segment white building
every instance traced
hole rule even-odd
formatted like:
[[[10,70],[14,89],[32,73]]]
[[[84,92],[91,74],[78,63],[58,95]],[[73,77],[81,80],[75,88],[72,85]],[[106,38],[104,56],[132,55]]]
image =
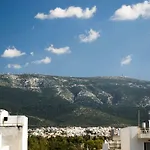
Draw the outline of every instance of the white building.
[[[134,126],[132,127],[127,127],[120,130],[120,134],[118,135],[113,136],[112,140],[107,142],[106,140],[104,144],[103,145],[103,150],[150,150],[150,128],[146,128],[146,126],[145,126],[141,128],[137,127],[138,126]]]
[[[15,116],[9,115],[9,114],[6,110],[0,109],[0,150],[27,150],[28,148],[28,118],[24,116]]]

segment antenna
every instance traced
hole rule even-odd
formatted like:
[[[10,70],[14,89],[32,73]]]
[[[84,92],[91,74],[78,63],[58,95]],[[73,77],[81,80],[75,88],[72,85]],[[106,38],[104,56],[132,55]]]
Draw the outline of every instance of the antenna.
[[[150,109],[148,112],[148,120],[150,120]]]
[[[140,110],[138,110],[138,127],[140,127]],[[149,113],[150,113],[150,112],[149,111]]]
[[[150,130],[150,111],[148,111],[148,122],[149,132]]]

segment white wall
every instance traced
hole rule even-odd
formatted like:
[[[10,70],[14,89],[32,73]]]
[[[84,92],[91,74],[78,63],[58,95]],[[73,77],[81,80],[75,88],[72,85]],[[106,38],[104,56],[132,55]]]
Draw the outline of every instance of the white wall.
[[[138,134],[138,127],[128,127],[121,130],[121,150],[144,150],[144,142],[142,140],[138,139],[137,132]]]
[[[0,133],[0,150],[9,150],[9,146],[3,146],[2,148],[2,135]]]
[[[10,150],[22,150],[22,129],[20,130],[16,127],[0,127],[0,131],[2,134],[2,146],[6,146],[8,145],[10,146]]]
[[[125,128],[121,129],[121,136],[120,134],[121,138],[121,150],[130,150],[130,140],[129,135],[130,137],[129,129],[128,128]]]
[[[9,147],[10,146],[5,146],[0,149],[1,150],[10,150]]]
[[[109,144],[108,143],[104,143],[102,149],[103,150],[109,150]]]
[[[3,123],[3,121],[4,117],[8,117],[9,115],[9,114],[6,110],[0,109],[0,127]]]
[[[2,135],[0,133],[0,150],[1,150],[2,144]]]
[[[24,124],[22,132],[22,150],[28,150],[28,119],[26,116],[24,119]]]
[[[2,141],[1,139],[2,144],[2,148],[5,150],[5,149],[7,150],[9,147],[9,150],[27,150],[28,140],[28,118],[24,116],[8,116],[8,121],[2,122],[4,123],[0,125],[0,133],[2,136]],[[1,147],[0,149],[1,150]]]

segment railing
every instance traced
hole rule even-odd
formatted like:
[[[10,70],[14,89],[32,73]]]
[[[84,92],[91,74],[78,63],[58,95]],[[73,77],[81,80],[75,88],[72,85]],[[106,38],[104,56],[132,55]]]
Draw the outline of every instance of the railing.
[[[138,138],[145,139],[150,139],[150,128],[139,128],[138,134]]]
[[[5,124],[0,124],[0,127],[22,127],[24,125],[19,123],[18,124],[16,123],[3,123]]]
[[[114,149],[121,150],[121,141],[110,141],[109,144],[110,149]]]

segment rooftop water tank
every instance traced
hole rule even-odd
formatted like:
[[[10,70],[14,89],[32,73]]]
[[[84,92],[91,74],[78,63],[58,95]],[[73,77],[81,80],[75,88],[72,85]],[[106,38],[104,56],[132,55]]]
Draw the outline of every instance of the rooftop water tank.
[[[142,124],[142,128],[146,129],[144,128],[146,128],[146,123],[144,121]]]

